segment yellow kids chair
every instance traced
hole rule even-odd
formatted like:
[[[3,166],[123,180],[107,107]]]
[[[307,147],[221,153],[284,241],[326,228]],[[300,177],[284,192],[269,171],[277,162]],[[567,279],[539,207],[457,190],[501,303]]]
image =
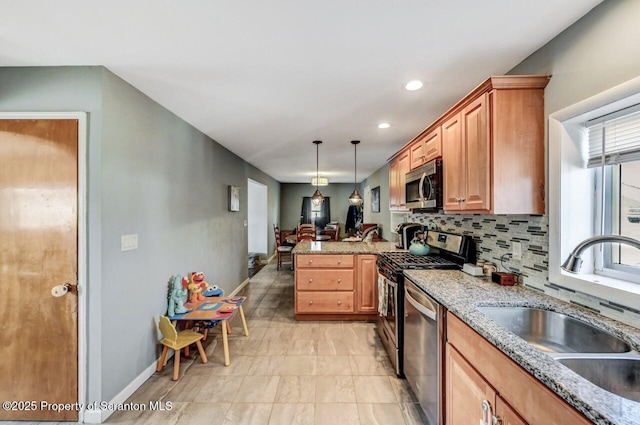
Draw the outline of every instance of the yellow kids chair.
[[[180,350],[195,342],[203,363],[207,363],[207,358],[200,340],[204,338],[204,335],[191,330],[185,330],[178,332],[170,320],[165,316],[160,316],[159,325],[160,330],[164,338],[159,342],[164,345],[161,357],[158,362],[157,367],[157,373],[163,369],[167,354],[169,349],[173,349],[175,353],[174,358],[174,367],[173,380],[178,380],[179,376],[180,358]]]

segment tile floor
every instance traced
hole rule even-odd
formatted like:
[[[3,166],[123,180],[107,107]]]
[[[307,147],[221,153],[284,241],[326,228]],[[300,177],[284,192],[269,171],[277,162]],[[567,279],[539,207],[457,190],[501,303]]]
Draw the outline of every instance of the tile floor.
[[[355,322],[303,322],[294,320],[294,297],[293,272],[289,270],[276,271],[275,265],[269,264],[253,277],[245,291],[248,298],[245,307],[250,336],[245,337],[238,319],[232,323],[233,332],[230,338],[231,366],[223,366],[221,335],[216,327],[205,343],[210,362],[202,365],[196,351],[194,358],[182,360],[180,381],[171,381],[172,361],[163,370],[150,378],[127,402],[171,401],[173,405],[172,411],[116,412],[106,422],[113,424],[171,424],[316,425],[353,424],[410,425],[427,423],[405,381],[396,378],[373,323]]]

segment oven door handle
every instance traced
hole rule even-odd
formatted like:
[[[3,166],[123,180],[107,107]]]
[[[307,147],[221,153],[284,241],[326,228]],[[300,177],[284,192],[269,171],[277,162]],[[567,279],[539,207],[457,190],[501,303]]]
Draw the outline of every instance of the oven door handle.
[[[416,300],[412,297],[408,288],[405,288],[405,299],[419,312],[428,318],[434,321],[437,321],[437,311],[433,311]]]

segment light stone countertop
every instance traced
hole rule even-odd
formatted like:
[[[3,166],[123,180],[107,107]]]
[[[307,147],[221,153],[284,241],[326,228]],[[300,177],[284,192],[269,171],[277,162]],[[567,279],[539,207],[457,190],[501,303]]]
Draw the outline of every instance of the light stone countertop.
[[[376,254],[382,252],[407,252],[407,250],[397,249],[394,242],[352,242],[301,242],[296,245],[292,251],[293,254]]]
[[[600,388],[570,370],[543,352],[535,348],[524,340],[498,324],[477,310],[476,306],[524,306],[556,311],[587,322],[611,333],[625,340],[636,351],[640,351],[640,330],[605,317],[578,306],[570,304],[522,286],[501,286],[492,282],[487,278],[472,277],[460,271],[442,270],[405,270],[404,275],[450,311],[461,319],[509,357],[529,372],[550,389],[596,424],[610,424],[623,425],[640,424],[640,404],[615,395]]]

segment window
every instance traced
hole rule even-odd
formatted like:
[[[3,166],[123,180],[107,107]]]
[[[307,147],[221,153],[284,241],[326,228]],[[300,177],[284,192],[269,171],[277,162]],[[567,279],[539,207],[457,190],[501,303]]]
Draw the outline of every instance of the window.
[[[596,185],[594,204],[597,208],[594,229],[596,234],[613,234],[626,236],[640,240],[640,104],[586,122],[588,137],[589,154],[587,167],[594,169]],[[595,273],[613,277],[618,277],[640,282],[640,250],[627,245],[615,244],[604,244],[595,253]]]

